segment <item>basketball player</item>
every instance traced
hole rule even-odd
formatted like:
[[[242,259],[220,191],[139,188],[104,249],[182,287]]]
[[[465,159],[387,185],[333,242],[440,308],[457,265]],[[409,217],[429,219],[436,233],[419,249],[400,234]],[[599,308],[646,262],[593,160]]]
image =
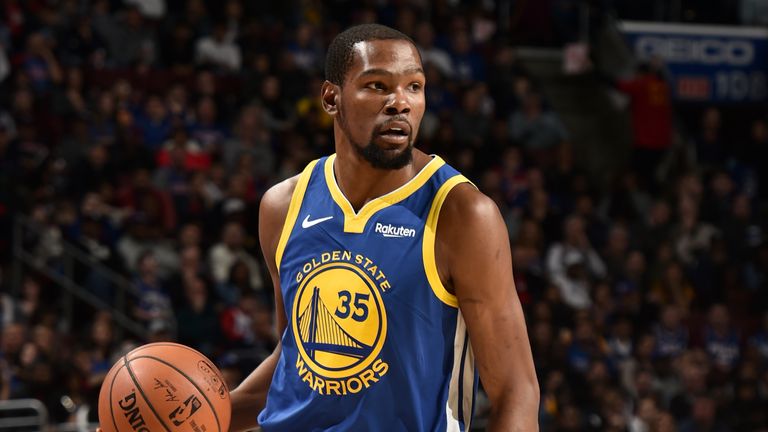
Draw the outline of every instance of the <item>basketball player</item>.
[[[410,38],[390,28],[373,24],[353,27],[336,36],[329,49],[320,102],[333,119],[336,154],[310,163],[301,174],[272,187],[263,197],[260,208],[260,240],[275,288],[278,329],[282,337],[277,349],[232,393],[232,431],[246,431],[260,426],[265,431],[466,431],[471,427],[478,373],[491,404],[488,431],[536,431],[539,393],[522,311],[514,287],[507,230],[495,204],[438,156],[430,156],[413,148],[425,107],[425,78],[419,53]]]
[[[369,24],[349,28],[334,39],[327,54],[326,79],[321,90],[322,107],[333,118],[336,154],[314,161],[299,175],[274,186],[263,197],[260,209],[260,240],[274,284],[281,344],[232,394],[234,432],[260,427],[265,431],[457,431],[470,429],[478,372],[491,403],[489,431],[536,431],[539,393],[522,311],[514,288],[508,233],[496,205],[438,156],[431,156],[413,148],[425,107],[425,78],[419,53],[410,37],[382,25]]]

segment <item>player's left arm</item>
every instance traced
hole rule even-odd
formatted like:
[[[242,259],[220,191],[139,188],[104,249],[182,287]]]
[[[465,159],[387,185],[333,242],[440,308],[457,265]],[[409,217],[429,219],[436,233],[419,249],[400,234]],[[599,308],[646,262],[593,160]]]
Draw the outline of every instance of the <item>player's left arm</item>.
[[[539,389],[523,313],[514,285],[508,230],[494,202],[469,184],[459,184],[450,192],[440,212],[437,230],[436,256],[441,277],[447,289],[455,293],[462,314],[466,323],[483,387],[488,394],[491,404],[491,414],[488,431],[538,431]]]

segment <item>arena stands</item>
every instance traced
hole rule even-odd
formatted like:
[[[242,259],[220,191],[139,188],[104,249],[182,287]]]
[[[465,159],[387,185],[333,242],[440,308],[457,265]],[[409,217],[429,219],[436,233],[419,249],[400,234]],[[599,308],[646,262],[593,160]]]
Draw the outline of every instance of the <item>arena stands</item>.
[[[651,153],[631,153],[635,159],[618,160],[611,179],[578,164],[585,146],[552,107],[542,83],[516,54],[519,44],[559,47],[581,36],[579,12],[591,7],[593,16],[766,26],[765,0],[692,2],[582,1],[291,1],[5,0],[0,11],[0,401],[33,398],[43,402],[51,424],[74,423],[85,407],[94,407],[101,381],[115,358],[138,343],[172,339],[193,346],[217,361],[232,387],[274,348],[272,296],[257,237],[259,199],[268,187],[299,172],[308,161],[333,151],[330,120],[318,105],[325,47],[338,30],[352,23],[382,22],[412,35],[423,55],[427,78],[427,110],[418,144],[425,152],[440,154],[474,181],[500,208],[510,230],[517,290],[523,302],[541,390],[541,431],[751,431],[768,429],[768,116],[765,105],[682,104],[663,112],[628,102],[628,124],[653,129],[663,116],[665,141]],[[653,78],[605,77],[591,71],[610,93],[613,84],[638,98],[670,97],[661,72]],[[475,413],[480,428],[488,407],[480,403]],[[649,130],[626,131],[632,137],[649,136]],[[650,80],[664,94],[647,94]],[[663,159],[670,169],[649,173]]]

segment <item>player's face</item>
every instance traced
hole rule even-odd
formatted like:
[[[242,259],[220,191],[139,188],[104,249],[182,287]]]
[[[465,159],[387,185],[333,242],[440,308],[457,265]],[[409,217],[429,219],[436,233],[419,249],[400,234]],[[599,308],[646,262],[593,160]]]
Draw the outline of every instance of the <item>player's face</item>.
[[[354,47],[354,57],[341,90],[338,108],[338,118],[341,131],[357,152],[375,168],[386,169],[400,169],[412,161],[412,149],[425,108],[425,97],[424,93],[425,77],[419,55],[415,47],[407,41],[397,40],[377,40],[357,43]]]

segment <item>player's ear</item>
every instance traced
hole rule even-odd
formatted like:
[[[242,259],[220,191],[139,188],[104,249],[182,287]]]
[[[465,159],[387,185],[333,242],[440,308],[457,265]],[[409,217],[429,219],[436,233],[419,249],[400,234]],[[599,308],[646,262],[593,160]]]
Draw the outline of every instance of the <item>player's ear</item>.
[[[325,112],[332,116],[336,115],[338,112],[339,93],[340,89],[338,85],[332,83],[326,80],[323,84],[321,88],[321,100],[322,106]]]

